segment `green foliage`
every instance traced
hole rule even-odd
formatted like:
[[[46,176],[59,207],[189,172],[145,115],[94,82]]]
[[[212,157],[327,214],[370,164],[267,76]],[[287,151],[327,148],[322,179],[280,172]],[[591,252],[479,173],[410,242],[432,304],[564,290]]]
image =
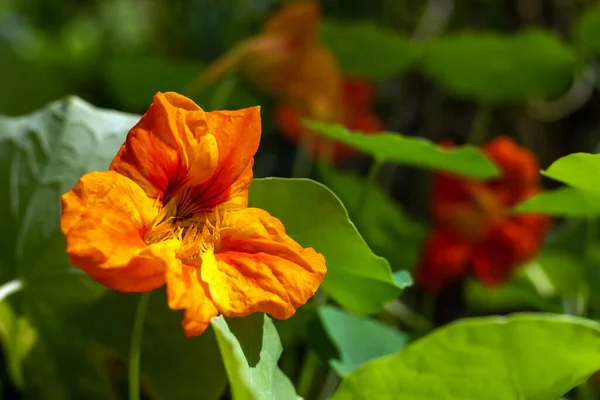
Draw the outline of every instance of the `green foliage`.
[[[473,279],[468,279],[465,284],[464,293],[465,301],[471,310],[478,312],[492,313],[519,310],[530,310],[554,312],[558,313],[562,311],[560,305],[550,299],[545,298],[540,295],[531,284],[523,279],[513,280],[492,288],[484,286],[482,283]]]
[[[138,116],[97,109],[77,98],[70,97],[27,116],[0,119],[0,204],[3,223],[0,227],[0,281],[7,282],[17,279],[23,283],[22,291],[13,295],[2,306],[0,329],[12,376],[29,398],[100,398],[121,397],[127,386],[126,360],[133,317],[138,295],[116,293],[105,288],[77,270],[70,268],[65,251],[64,238],[59,230],[60,195],[70,189],[81,175],[92,170],[105,170],[124,139],[128,129],[138,120]],[[226,380],[214,336],[210,331],[195,339],[187,339],[180,324],[181,315],[168,309],[164,293],[153,295],[145,327],[141,367],[143,392],[148,396],[158,398],[187,398],[200,392],[208,399],[217,399],[224,389]]]
[[[378,399],[450,399],[538,400],[557,399],[574,387],[580,384],[600,368],[600,324],[585,319],[562,315],[545,314],[522,314],[508,317],[492,317],[462,320],[444,327],[415,342],[399,353],[372,361],[360,367],[343,380],[332,399],[370,399],[375,392]]]
[[[573,50],[563,43],[555,35],[540,29],[530,29],[510,36],[484,32],[468,32],[443,36],[429,44],[425,50],[421,67],[425,74],[454,94],[478,101],[491,103],[522,102],[551,98],[560,94],[567,89],[574,75],[577,62]]]
[[[211,323],[215,331],[223,359],[231,385],[233,400],[288,399],[292,400],[297,398],[293,385],[276,365],[283,349],[273,322],[265,314],[257,313],[247,317],[225,320],[222,315],[213,319]],[[203,392],[197,391],[196,396]]]
[[[0,114],[18,115],[32,110],[69,92],[70,88],[63,75],[53,66],[47,66],[40,62],[28,60],[20,54],[11,46],[0,41],[0,54],[2,77],[0,81],[0,93],[4,93],[0,98]]]
[[[418,261],[428,228],[422,221],[418,221],[410,217],[398,203],[394,201],[380,189],[370,184],[354,174],[341,172],[322,165],[319,169],[319,178],[341,199],[345,206],[353,215],[352,219],[371,249],[377,254],[387,259],[394,271],[407,269],[412,270]],[[398,243],[402,243],[402,251],[398,251]],[[362,199],[362,206],[357,210]]]
[[[417,60],[420,49],[411,43],[409,38],[371,22],[365,21],[340,22],[326,19],[321,28],[321,40],[333,53],[340,64],[342,69],[346,75],[364,77],[374,79],[385,79],[403,74],[412,67]]]
[[[373,254],[348,217],[347,213],[339,199],[326,187],[314,181],[303,179],[266,178],[254,180],[250,188],[250,206],[262,208],[281,220],[286,228],[286,232],[303,246],[312,247],[325,256],[328,270],[321,287],[325,292],[346,309],[359,314],[367,314],[379,311],[385,303],[391,301],[399,295],[401,290],[394,282],[389,264],[386,260]]]
[[[385,132],[375,135],[366,135],[359,132],[350,132],[341,125],[320,123],[312,121],[305,121],[304,125],[313,132],[323,137],[340,142],[382,161],[448,172],[464,176],[482,179],[496,177],[499,173],[497,168],[483,153],[480,149],[469,145],[461,146],[450,149],[445,149],[427,140],[417,137],[410,137],[394,133]]]
[[[108,89],[120,103],[124,107],[129,110],[143,111],[148,107],[157,92],[175,91],[181,93],[186,87],[203,69],[203,65],[196,62],[170,62],[157,57],[138,57],[136,58],[116,58],[108,63],[106,74]],[[213,85],[192,98],[198,104],[207,111],[215,109],[237,109],[256,105],[259,101],[237,82],[224,80]]]
[[[567,184],[571,186],[593,194],[600,195],[600,185],[597,184],[600,180],[600,155],[596,154],[580,153],[574,153],[561,158],[557,160],[546,170],[542,172],[545,176]]]
[[[382,323],[372,319],[355,315],[331,306],[323,306],[318,310],[319,318],[329,338],[333,343],[340,355],[339,359],[333,359],[329,360],[331,366],[340,376],[346,376],[361,365],[372,359],[396,352],[404,348],[408,341],[408,337],[395,329]]]
[[[598,4],[586,10],[581,17],[575,26],[574,31],[574,38],[582,51],[587,55],[600,54],[600,42],[598,39],[600,36],[600,4]]]
[[[600,195],[589,193],[573,187],[563,187],[556,189],[542,192],[516,206],[515,211],[519,213],[534,213],[551,215],[563,217],[580,218],[586,218],[595,217],[600,215]]]

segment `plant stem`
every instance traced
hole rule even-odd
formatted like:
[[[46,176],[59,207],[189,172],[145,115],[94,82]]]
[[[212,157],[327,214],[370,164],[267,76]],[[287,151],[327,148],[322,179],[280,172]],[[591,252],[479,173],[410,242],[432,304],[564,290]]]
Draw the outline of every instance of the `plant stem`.
[[[340,377],[336,372],[331,369],[330,368],[321,392],[317,398],[317,400],[328,400],[336,388],[340,381]]]
[[[5,283],[1,286],[0,287],[0,302],[4,301],[10,295],[19,291],[23,288],[23,281],[19,279],[15,279]]]
[[[299,140],[296,147],[296,152],[294,158],[294,162],[292,172],[292,178],[303,178],[309,176],[312,168],[313,161],[308,154],[313,143],[314,138],[309,134],[305,131],[303,131]]]
[[[385,305],[384,308],[387,312],[409,328],[413,330],[416,334],[423,335],[427,333],[433,329],[433,326],[431,322],[421,315],[415,312],[408,307],[400,300],[395,300]]]
[[[435,326],[435,315],[436,297],[427,292],[424,292],[421,303],[421,312],[423,316]]]
[[[320,363],[318,356],[311,350],[307,349],[302,368],[300,375],[298,379],[297,390],[298,395],[305,399],[308,398],[311,393],[311,390],[313,386],[315,376]]]
[[[467,143],[476,145],[480,145],[486,138],[488,134],[489,126],[491,115],[491,109],[489,105],[485,103],[479,104],[475,115],[473,119],[472,124],[471,131],[467,139]]]
[[[238,78],[235,76],[229,76],[225,81],[218,85],[214,95],[212,97],[210,104],[210,110],[219,110],[224,108],[230,96],[238,82]]]
[[[360,212],[365,205],[369,192],[371,188],[376,182],[379,176],[381,169],[383,165],[383,160],[375,158],[372,163],[369,170],[368,174],[366,178],[361,192],[359,196],[355,207],[353,211],[354,215],[358,217]]]
[[[129,362],[129,400],[139,400],[140,396],[140,391],[139,387],[140,379],[139,373],[140,367],[140,359],[143,327],[149,303],[150,295],[151,292],[144,292],[141,295],[135,316],[130,345]]]

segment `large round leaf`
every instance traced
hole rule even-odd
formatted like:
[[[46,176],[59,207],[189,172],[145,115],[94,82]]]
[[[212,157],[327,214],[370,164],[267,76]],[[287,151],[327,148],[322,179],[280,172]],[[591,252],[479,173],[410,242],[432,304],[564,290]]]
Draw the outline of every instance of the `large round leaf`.
[[[67,398],[118,398],[127,388],[126,358],[138,294],[118,294],[105,288],[77,270],[70,268],[65,250],[65,240],[59,229],[60,196],[71,188],[82,174],[92,170],[105,170],[121,145],[129,128],[139,120],[139,116],[98,109],[77,98],[71,97],[54,103],[30,115],[16,118],[0,117],[0,239],[0,284],[16,280],[23,282],[23,290],[9,297],[0,316],[0,332],[11,367],[12,376],[28,397],[44,399]],[[151,398],[185,398],[202,393],[204,398],[215,399],[223,392],[226,380],[214,336],[209,332],[197,339],[187,339],[180,324],[181,314],[168,310],[164,294],[153,294],[144,336],[141,368],[143,392]]]
[[[325,256],[328,270],[321,287],[338,303],[351,311],[361,314],[373,313],[382,309],[383,305],[397,297],[401,290],[394,282],[389,264],[386,260],[373,254],[348,217],[347,213],[339,199],[326,187],[314,181],[303,179],[266,178],[253,180],[250,190],[250,206],[263,208],[282,221],[288,234],[305,247],[312,247]]]
[[[513,35],[504,35],[480,32],[474,33],[468,32],[444,36],[429,44],[426,49],[422,64],[423,72],[455,95],[471,98],[477,101],[494,103],[530,101],[543,99],[559,95],[568,88],[575,71],[576,59],[574,52],[551,33],[536,28]]]
[[[330,20],[326,20],[322,25],[320,34],[323,42],[334,54],[345,74],[351,76],[358,76],[376,79],[384,79],[400,75],[413,66],[419,54],[419,49],[413,45],[408,37],[402,36],[396,32],[368,21],[343,22]]]
[[[415,342],[399,353],[370,362],[360,367],[343,381],[332,398],[336,400],[379,399],[434,400],[451,399],[474,400],[486,399],[493,400],[540,400],[557,399],[574,387],[582,383],[600,368],[600,324],[589,320],[564,315],[522,314],[509,317],[492,317],[462,320],[442,328]]]
[[[353,216],[353,221],[372,250],[387,259],[394,271],[406,269],[411,270],[417,265],[428,230],[427,226],[421,221],[411,218],[404,209],[381,189],[354,174],[342,172],[333,168],[323,166],[319,167],[319,177],[340,199]],[[400,245],[403,251],[397,251]]]

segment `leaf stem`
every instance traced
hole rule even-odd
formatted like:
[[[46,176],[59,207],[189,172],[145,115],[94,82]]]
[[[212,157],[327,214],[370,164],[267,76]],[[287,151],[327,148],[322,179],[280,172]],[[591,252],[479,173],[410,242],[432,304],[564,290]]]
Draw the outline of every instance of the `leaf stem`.
[[[149,303],[150,295],[151,292],[145,292],[141,294],[138,306],[135,314],[130,345],[129,362],[129,400],[139,400],[140,396],[140,391],[139,387],[140,379],[139,375],[140,367],[140,359],[143,327]]]
[[[303,366],[298,379],[297,390],[298,395],[304,398],[309,398],[314,381],[315,376],[318,368],[319,368],[320,360],[316,354],[312,350],[308,349],[304,358]]]
[[[366,203],[370,189],[376,182],[379,176],[381,169],[383,165],[383,159],[375,158],[372,163],[360,194],[355,207],[353,211],[354,215],[358,217]]]
[[[4,300],[12,294],[17,292],[21,290],[23,287],[23,281],[19,279],[15,279],[5,283],[1,286],[0,287],[0,302],[4,301]]]
[[[384,307],[385,311],[394,317],[407,327],[413,330],[416,334],[423,335],[427,333],[433,329],[433,324],[428,319],[412,310],[401,301],[399,299],[388,303]]]
[[[333,370],[330,368],[322,388],[321,392],[317,398],[317,400],[328,400],[331,396],[335,390],[341,379],[339,375]]]
[[[484,141],[488,135],[489,126],[491,117],[491,107],[485,103],[480,103],[478,107],[472,122],[471,130],[467,138],[467,143],[476,145],[480,145]]]
[[[230,76],[223,82],[219,84],[211,100],[210,105],[210,110],[219,110],[225,107],[228,99],[233,91],[238,82],[238,78],[235,76]]]
[[[294,158],[294,162],[292,170],[292,178],[303,178],[309,176],[313,165],[313,161],[308,154],[313,144],[314,138],[307,132],[304,129],[296,146],[296,150]]]

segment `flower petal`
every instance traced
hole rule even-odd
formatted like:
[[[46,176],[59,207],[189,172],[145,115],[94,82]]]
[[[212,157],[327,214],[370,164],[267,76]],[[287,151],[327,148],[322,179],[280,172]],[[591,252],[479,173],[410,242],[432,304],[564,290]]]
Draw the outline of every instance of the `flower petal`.
[[[539,164],[535,155],[528,149],[520,146],[510,138],[505,136],[498,136],[488,142],[484,147],[485,152],[494,163],[501,169],[503,173],[502,177],[489,183],[489,186],[497,192],[497,196],[508,206],[512,206],[525,198],[529,189],[538,185],[540,179]]]
[[[188,265],[178,262],[172,264],[167,270],[166,278],[167,284],[167,288],[168,304],[171,309],[176,310],[185,309],[184,317],[182,324],[185,332],[188,337],[202,334],[210,323],[211,319],[219,314],[213,303],[207,295],[206,284],[199,280],[197,276],[197,267],[192,265]]]
[[[160,199],[173,216],[185,219],[212,212],[217,207],[228,209],[244,208],[247,204],[247,190],[252,178],[253,157],[258,147],[261,127],[259,106],[236,111],[218,111],[206,113],[192,101],[176,93],[157,93],[152,105],[136,126],[131,129],[126,141],[111,164],[111,169],[129,177],[141,186],[150,197]]]
[[[253,177],[252,169],[254,161],[254,156],[259,146],[261,131],[260,107],[252,107],[235,111],[213,111],[206,114],[209,131],[214,133],[219,151],[218,164],[215,171],[209,180],[195,189],[196,193],[200,193],[205,207],[214,209],[218,207],[223,210],[235,210],[247,207],[248,201],[248,189]]]
[[[110,169],[128,177],[137,183],[151,198],[157,198],[166,203],[184,184],[197,184],[207,181],[217,167],[218,153],[216,139],[209,132],[204,111],[192,101],[176,93],[155,94],[153,103],[141,119],[130,131],[125,142],[112,162]]]
[[[442,290],[449,284],[465,275],[470,265],[470,259],[472,246],[447,230],[440,229],[433,232],[429,237],[422,251],[423,255],[417,274],[416,280],[419,284],[432,292],[438,292]]]
[[[279,319],[287,319],[295,313],[295,309],[306,303],[315,293],[324,276],[326,269],[324,257],[311,248],[303,248],[286,234],[283,224],[264,210],[253,208],[249,208],[225,215],[215,242],[214,252],[207,252],[202,255],[201,278],[207,284],[210,296],[220,312],[226,316],[242,316],[257,312],[265,312]]]
[[[61,229],[66,236],[69,259],[74,266],[85,271],[102,284],[119,291],[136,292],[152,290],[164,284],[164,269],[175,260],[175,244],[171,241],[149,245],[144,240],[144,235],[158,214],[154,201],[148,198],[141,188],[128,178],[113,172],[94,172],[84,175],[71,191],[62,196],[62,204]]]
[[[513,269],[535,255],[543,239],[550,220],[541,216],[525,215],[512,217],[494,227],[483,242],[475,247],[473,254],[473,264],[474,272],[483,283],[492,286],[505,282],[509,277]]]

